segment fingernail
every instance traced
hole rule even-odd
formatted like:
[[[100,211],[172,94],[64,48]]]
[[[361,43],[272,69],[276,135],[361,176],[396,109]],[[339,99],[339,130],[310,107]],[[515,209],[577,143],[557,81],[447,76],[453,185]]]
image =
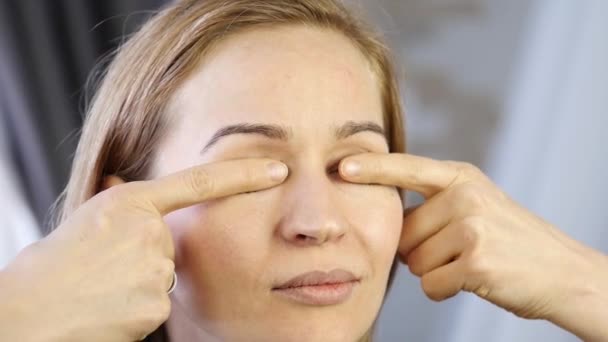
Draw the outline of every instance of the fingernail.
[[[268,169],[270,177],[273,181],[277,181],[278,182],[283,181],[286,177],[288,173],[288,169],[286,165],[282,163],[275,162],[271,162],[273,163],[268,164]]]
[[[361,170],[361,165],[359,162],[355,161],[346,161],[343,167],[343,170],[346,176],[355,177],[359,175]]]

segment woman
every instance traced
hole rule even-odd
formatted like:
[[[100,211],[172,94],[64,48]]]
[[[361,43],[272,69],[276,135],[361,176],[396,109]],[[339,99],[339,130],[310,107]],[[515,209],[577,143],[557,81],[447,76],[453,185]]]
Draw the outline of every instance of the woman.
[[[511,201],[473,166],[456,162],[437,161],[405,154],[401,111],[395,77],[386,48],[376,36],[335,0],[253,1],[188,0],[175,3],[155,16],[121,48],[106,74],[90,108],[76,156],[57,229],[45,239],[25,250],[0,276],[6,307],[0,315],[0,330],[11,340],[178,341],[369,341],[398,257],[421,279],[423,289],[431,299],[441,300],[467,290],[524,318],[546,319],[588,341],[607,340],[608,258],[580,244]],[[398,189],[417,191],[428,199],[422,206],[404,211]]]

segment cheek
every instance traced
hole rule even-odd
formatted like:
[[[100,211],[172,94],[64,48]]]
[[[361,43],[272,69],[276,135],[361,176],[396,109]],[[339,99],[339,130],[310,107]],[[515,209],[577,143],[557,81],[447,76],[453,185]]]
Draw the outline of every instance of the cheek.
[[[402,228],[403,212],[403,206],[401,200],[397,191],[393,188],[377,186],[362,186],[358,185],[344,191],[348,195],[346,200],[349,207],[347,211],[353,226],[356,227],[355,232],[375,261],[382,264],[391,264],[396,253]]]
[[[244,201],[237,196],[215,201],[177,211],[165,217],[174,239],[176,254],[176,269],[180,278],[175,295],[188,314],[200,321],[204,328],[220,335],[239,325],[246,331],[254,328],[246,325],[263,316],[266,307],[264,294],[268,291],[260,277],[268,272],[270,258],[269,256],[271,236],[269,236],[265,213],[248,201]],[[224,324],[231,328],[226,331]]]
[[[176,266],[186,272],[191,272],[194,279],[199,274],[212,274],[221,275],[227,281],[232,281],[236,278],[243,279],[263,266],[263,260],[267,259],[265,254],[269,249],[270,238],[265,233],[264,228],[266,224],[263,212],[254,207],[245,207],[238,201],[226,199],[195,206],[175,212],[165,217],[173,236],[176,252]]]

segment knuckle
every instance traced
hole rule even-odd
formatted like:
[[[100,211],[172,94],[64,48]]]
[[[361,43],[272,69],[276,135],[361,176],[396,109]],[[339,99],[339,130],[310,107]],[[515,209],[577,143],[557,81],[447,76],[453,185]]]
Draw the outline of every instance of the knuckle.
[[[147,226],[148,226],[148,231],[147,233],[151,242],[157,244],[163,241],[165,237],[166,233],[166,226],[160,222],[156,220],[150,220]]]
[[[155,304],[151,306],[143,313],[143,317],[139,319],[141,328],[139,329],[147,332],[152,331],[162,324],[169,318],[171,310],[171,304],[170,300],[167,295],[163,297],[165,298],[158,300]]]
[[[414,184],[423,184],[428,182],[428,176],[425,175],[428,173],[428,169],[417,164],[418,163],[413,163],[410,165],[408,165],[408,169],[407,174],[408,178],[411,179],[411,183]],[[396,162],[395,165],[399,165]]]
[[[476,166],[472,164],[467,162],[455,161],[446,161],[447,164],[457,172],[457,174],[453,182],[454,184],[465,183],[472,181],[477,181],[485,178],[483,172]]]
[[[150,267],[146,277],[147,284],[146,287],[158,293],[159,295],[164,296],[167,292],[170,287],[173,280],[173,273],[175,269],[175,265],[173,261],[167,258],[163,258],[160,262],[157,258],[149,262],[155,266]]]
[[[433,278],[424,276],[421,279],[421,286],[424,292],[428,298],[434,301],[441,301],[443,298],[443,296],[437,285],[435,281],[433,281]]]
[[[418,166],[414,166],[413,168],[412,166],[411,176],[413,181],[418,184],[419,183],[425,183],[427,178],[425,175],[428,171],[423,168]]]
[[[111,229],[113,224],[113,219],[112,215],[110,211],[106,209],[107,210],[102,210],[98,212],[97,213],[94,217],[94,222],[93,222],[96,229],[100,231],[105,231]]]
[[[414,184],[423,184],[426,182],[424,174],[425,172],[422,168],[418,167],[413,167],[410,172],[411,172],[410,175],[411,179]]]
[[[474,179],[481,175],[482,171],[476,166],[470,163],[466,162],[454,162],[454,163],[462,176],[463,176],[467,179]]]
[[[191,190],[195,194],[206,193],[210,193],[214,191],[214,183],[213,179],[207,170],[200,168],[196,168],[186,173],[184,181],[186,188]]]
[[[488,206],[488,199],[486,195],[483,190],[476,185],[471,183],[466,183],[458,186],[457,190],[457,202],[466,204],[469,210],[475,211],[476,210],[482,210]]]
[[[168,296],[169,295],[164,295],[162,299],[160,300],[156,311],[157,313],[156,317],[157,322],[161,324],[167,320],[171,312],[171,301]]]
[[[166,257],[167,256],[170,260],[175,260],[176,253],[175,248],[173,241],[172,239],[168,244]]]
[[[153,302],[149,304],[139,312],[137,321],[138,321],[139,330],[145,333],[152,331],[162,324],[169,318],[171,311],[171,301],[168,295],[165,293]]]
[[[138,207],[142,204],[132,196],[137,188],[138,190],[139,182],[132,182],[130,183],[113,187],[98,193],[95,197],[93,206],[95,211],[99,213],[105,213],[109,215],[114,215],[119,212],[124,212],[126,207],[131,208]]]
[[[130,192],[127,188],[130,186],[127,185],[123,185],[119,186],[115,186],[111,188],[105,190],[99,193],[98,195],[101,202],[101,206],[104,208],[112,208],[119,207],[129,198]]]
[[[407,265],[411,273],[419,277],[423,275],[423,266],[418,256],[418,252],[416,250],[412,252],[407,256]]]
[[[427,213],[422,210],[418,210],[419,206],[414,209],[408,209],[412,211],[406,215],[404,215],[402,223],[403,231],[402,235],[405,239],[410,236],[410,233],[413,232],[427,220],[428,220]]]
[[[477,176],[478,175],[482,174],[482,171],[477,166],[470,163],[465,163],[463,166],[464,169],[468,174]]]
[[[164,256],[168,258],[172,263],[175,258],[175,248],[172,237],[171,237],[170,233],[165,233],[168,237],[169,241],[163,241],[162,243],[164,247]],[[175,266],[173,266],[174,270]]]
[[[466,259],[465,264],[465,271],[467,278],[472,279],[477,281],[475,282],[482,282],[489,278],[492,269],[487,259],[482,254],[478,252],[474,252]]]
[[[483,218],[479,216],[470,216],[463,219],[462,224],[462,231],[463,239],[466,245],[471,246],[476,246],[481,243],[486,232],[485,224]]]
[[[160,263],[159,270],[159,277],[164,281],[165,281],[170,278],[172,278],[172,275],[175,269],[175,265],[173,261],[169,259],[165,259]]]

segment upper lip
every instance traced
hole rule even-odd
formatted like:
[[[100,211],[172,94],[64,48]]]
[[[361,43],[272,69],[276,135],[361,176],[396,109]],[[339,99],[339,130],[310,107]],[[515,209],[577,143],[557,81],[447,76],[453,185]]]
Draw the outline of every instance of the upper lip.
[[[350,282],[360,280],[352,273],[343,269],[335,269],[329,272],[317,271],[307,272],[294,277],[287,281],[273,288],[276,289],[282,289],[306,286],[314,286],[336,284]]]

